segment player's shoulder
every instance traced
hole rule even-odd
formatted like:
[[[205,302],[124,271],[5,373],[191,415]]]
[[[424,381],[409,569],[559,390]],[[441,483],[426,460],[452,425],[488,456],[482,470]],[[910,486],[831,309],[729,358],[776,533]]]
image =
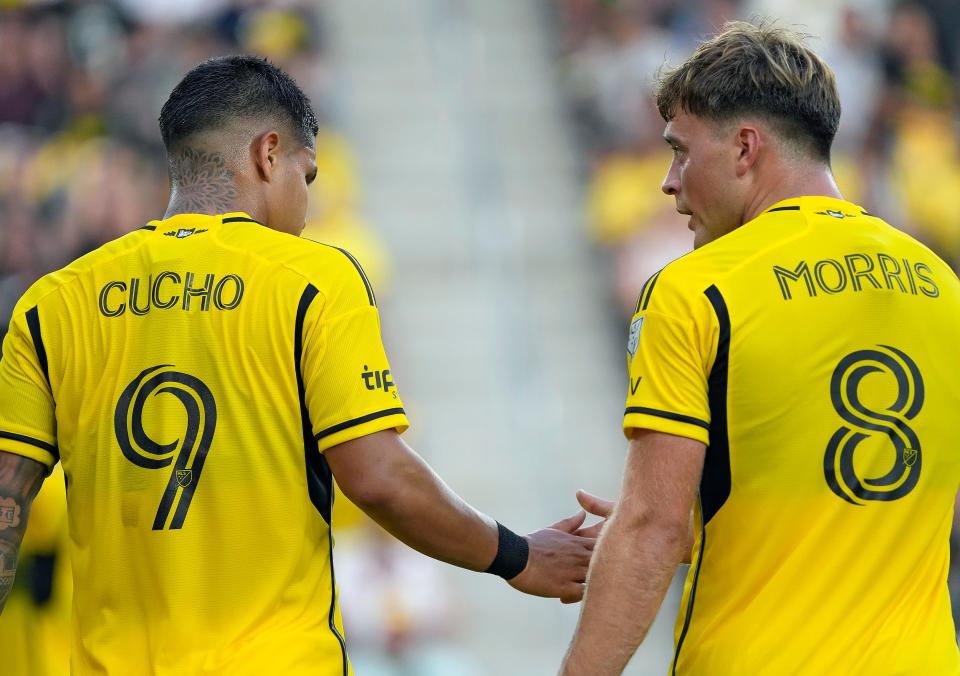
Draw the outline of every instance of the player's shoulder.
[[[346,303],[350,305],[365,305],[376,306],[374,290],[360,262],[347,250],[336,246],[262,227],[251,231],[255,241],[245,243],[262,258],[293,273],[299,281],[312,287],[330,301]]]
[[[656,273],[652,275],[642,289],[637,305],[637,310],[686,306],[704,299],[706,290],[723,278],[744,262],[750,252],[754,252],[766,243],[757,242],[754,234],[739,228],[672,261]]]
[[[929,276],[938,294],[947,289],[951,289],[953,299],[960,299],[960,280],[955,269],[936,252],[924,243],[918,240],[911,235],[875,217],[878,222],[887,230],[898,257],[902,260],[911,261],[917,273],[926,272]]]
[[[763,250],[782,246],[785,241],[804,227],[804,217],[793,209],[785,210],[774,208],[764,212],[748,223],[674,260],[652,276],[643,287],[637,302],[636,311],[653,310],[680,312],[692,312],[706,301],[708,289],[726,280]]]
[[[77,258],[65,266],[45,275],[31,285],[18,302],[13,315],[27,311],[58,295],[62,289],[90,274],[101,267],[109,265],[118,258],[143,245],[147,236],[146,227],[138,229],[105,243],[97,248]]]
[[[952,267],[937,253],[926,244],[905,231],[894,226],[877,216],[870,214],[865,214],[877,227],[882,230],[891,248],[899,249],[907,255],[912,254],[920,257],[930,264],[941,269],[952,272]]]
[[[710,281],[714,272],[715,262],[711,256],[702,254],[702,249],[698,249],[676,259],[649,277],[642,287],[636,303],[635,314],[650,311],[682,316],[689,315],[702,296],[706,288],[710,286]]]

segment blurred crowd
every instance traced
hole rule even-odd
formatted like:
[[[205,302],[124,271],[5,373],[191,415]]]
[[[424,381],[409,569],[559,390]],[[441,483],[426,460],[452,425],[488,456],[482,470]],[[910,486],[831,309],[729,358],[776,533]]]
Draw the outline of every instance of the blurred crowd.
[[[953,198],[960,193],[960,130],[956,97],[960,78],[960,4],[953,0],[842,0],[813,3],[808,14],[822,33],[811,37],[811,44],[837,73],[843,112],[833,154],[833,169],[844,196],[924,241],[955,267],[960,266],[960,213]],[[690,236],[670,200],[659,189],[672,157],[661,137],[663,123],[651,98],[656,75],[662,67],[680,63],[704,37],[730,19],[780,15],[788,3],[769,0],[562,0],[558,6],[563,81],[577,137],[587,162],[587,219],[593,239],[610,254],[613,292],[619,306],[628,313],[645,278],[691,247]],[[823,22],[823,11],[833,14]]]

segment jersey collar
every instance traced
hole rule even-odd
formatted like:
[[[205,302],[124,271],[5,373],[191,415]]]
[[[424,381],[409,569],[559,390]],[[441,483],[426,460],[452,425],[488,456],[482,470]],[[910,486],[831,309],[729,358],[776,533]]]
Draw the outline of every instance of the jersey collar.
[[[231,212],[223,214],[214,215],[186,213],[182,214],[177,214],[165,219],[151,220],[144,228],[149,230],[177,232],[202,229],[207,230],[230,223],[245,222],[263,224],[253,219],[246,212]]]
[[[872,215],[860,206],[845,200],[823,196],[802,196],[782,200],[765,209],[763,213],[791,211],[801,211],[807,213],[843,214],[847,216],[856,215]]]

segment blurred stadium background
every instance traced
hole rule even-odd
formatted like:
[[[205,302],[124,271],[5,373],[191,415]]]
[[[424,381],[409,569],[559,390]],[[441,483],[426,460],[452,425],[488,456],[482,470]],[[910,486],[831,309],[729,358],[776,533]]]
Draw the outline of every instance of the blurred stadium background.
[[[960,261],[960,143],[957,108],[960,61],[960,5],[954,0],[806,0],[276,0],[0,0],[0,336],[19,295],[39,276],[164,212],[168,185],[156,117],[170,89],[190,66],[211,55],[241,52],[264,54],[289,70],[310,94],[325,123],[318,144],[319,167],[306,236],[348,247],[368,269],[382,299],[385,339],[413,424],[408,439],[464,497],[517,530],[530,531],[574,511],[577,487],[612,496],[617,489],[625,444],[618,430],[624,390],[623,345],[629,310],[645,277],[690,247],[690,234],[658,187],[670,161],[649,89],[658,66],[685,58],[700,39],[727,19],[766,15],[803,27],[839,76],[844,113],[835,149],[835,169],[844,194],[931,244],[955,267]],[[554,674],[576,621],[577,608],[518,595],[498,580],[443,567],[390,542],[341,500],[336,513],[337,555],[348,641],[359,675]],[[62,476],[46,482],[31,519],[17,590],[0,622],[0,674],[15,676],[67,674],[70,565],[60,554],[66,536]],[[678,592],[675,584],[661,620],[629,669],[633,674],[666,673]]]

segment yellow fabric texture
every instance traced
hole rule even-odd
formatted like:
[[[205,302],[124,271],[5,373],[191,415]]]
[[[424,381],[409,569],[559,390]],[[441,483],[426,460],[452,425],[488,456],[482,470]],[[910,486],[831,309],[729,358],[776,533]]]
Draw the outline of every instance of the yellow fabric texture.
[[[71,557],[75,579],[71,665],[74,674],[331,674],[348,672],[331,559],[330,508],[333,481],[321,452],[329,447],[374,432],[408,427],[382,344],[375,296],[359,264],[345,251],[274,231],[239,213],[220,216],[182,215],[154,222],[95,251],[33,285],[16,307],[0,364],[0,449],[53,465],[59,459],[66,477]]]
[[[630,381],[624,427],[652,429],[703,441],[708,447],[695,517],[696,541],[677,624],[676,675],[792,674],[801,676],[898,674],[908,676],[960,674],[960,664],[947,586],[950,528],[960,476],[960,435],[954,419],[960,404],[960,384],[952,367],[960,339],[960,284],[951,269],[927,248],[851,203],[817,196],[784,201],[733,232],[669,264],[646,284],[631,324],[628,355]]]

